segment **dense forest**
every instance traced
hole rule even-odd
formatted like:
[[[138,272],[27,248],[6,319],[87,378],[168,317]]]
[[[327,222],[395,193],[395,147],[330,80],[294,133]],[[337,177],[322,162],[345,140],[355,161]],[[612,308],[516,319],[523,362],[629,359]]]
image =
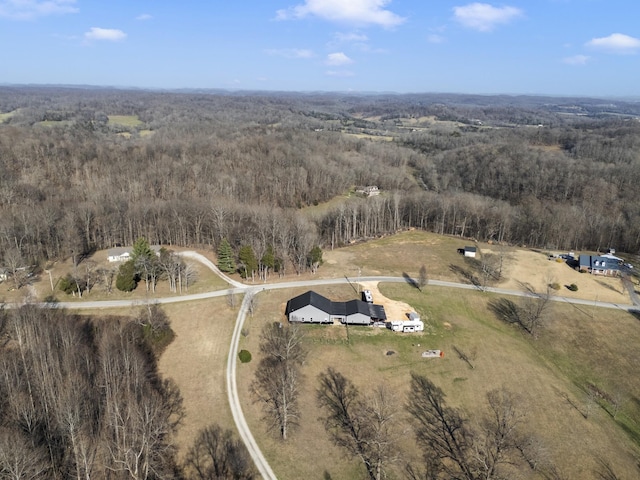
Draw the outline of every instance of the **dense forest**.
[[[314,246],[329,248],[414,227],[446,234],[546,248],[599,250],[611,247],[637,255],[640,244],[640,104],[617,101],[536,97],[491,97],[451,95],[377,95],[135,91],[52,87],[0,87],[0,257],[6,270],[23,265],[44,265],[49,259],[77,258],[99,249],[131,244],[142,236],[152,244],[217,247],[226,238],[237,253],[243,245],[252,247],[258,259],[272,249],[284,270],[307,268],[303,259]],[[357,186],[377,185],[382,194],[368,198],[354,193]]]

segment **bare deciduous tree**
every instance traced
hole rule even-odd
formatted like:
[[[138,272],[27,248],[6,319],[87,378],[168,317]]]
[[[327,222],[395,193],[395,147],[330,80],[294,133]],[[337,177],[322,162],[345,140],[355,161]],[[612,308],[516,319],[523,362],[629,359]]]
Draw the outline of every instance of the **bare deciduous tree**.
[[[422,292],[422,290],[428,283],[428,273],[425,265],[423,264],[420,269],[419,272],[419,277],[418,282],[419,288]]]
[[[194,443],[190,448],[185,459],[185,469],[190,478],[202,480],[224,480],[228,479],[239,480],[253,480],[257,475],[251,458],[246,448],[242,442],[233,438],[231,430],[224,430],[219,426],[214,424],[206,427],[200,431]]]
[[[4,252],[4,262],[13,279],[15,288],[18,289],[24,285],[26,279],[25,262],[24,258],[19,248],[13,247]]]
[[[504,388],[487,392],[489,415],[482,420],[477,427],[473,428],[461,412],[445,405],[443,391],[424,376],[412,374],[411,388],[409,397],[408,410],[413,420],[418,443],[423,447],[425,472],[416,474],[419,470],[410,465],[409,471],[414,473],[414,478],[422,477],[431,479],[446,478],[473,480],[487,480],[504,477],[506,468],[517,466],[521,462],[526,442],[519,430],[524,418],[516,396]],[[536,461],[531,449],[527,449],[527,463],[534,468]]]
[[[266,357],[261,360],[256,371],[255,379],[251,386],[251,390],[256,399],[262,402],[265,420],[269,423],[269,430],[277,430],[282,440],[287,440],[292,429],[298,425],[300,412],[298,403],[300,375],[298,366],[291,362],[277,360],[272,357]]]
[[[396,417],[398,410],[393,392],[381,385],[363,399],[358,390],[352,382],[331,367],[327,370],[319,375],[319,386],[316,392],[317,403],[325,412],[323,419],[326,429],[334,444],[346,451],[349,456],[358,457],[366,469],[369,480],[379,480],[386,476],[386,470],[398,457],[393,445],[398,439]]]
[[[302,345],[302,332],[298,326],[283,325],[279,323],[265,325],[261,337],[260,350],[264,356],[261,360],[256,371],[256,376],[251,385],[251,390],[255,398],[263,403],[264,417],[269,423],[270,429],[277,429],[282,439],[286,440],[292,428],[298,425],[300,411],[298,403],[299,389],[299,384],[301,380],[300,367],[306,356],[306,351]]]
[[[301,326],[292,324],[286,325],[277,322],[266,325],[263,329],[261,335],[260,351],[265,355],[281,361],[290,361],[300,365],[305,359],[307,352],[303,345],[304,333]]]

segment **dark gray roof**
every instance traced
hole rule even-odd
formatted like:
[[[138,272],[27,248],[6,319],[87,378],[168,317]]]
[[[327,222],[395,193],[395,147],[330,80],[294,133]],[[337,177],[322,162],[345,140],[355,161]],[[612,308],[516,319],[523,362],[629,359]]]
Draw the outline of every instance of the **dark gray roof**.
[[[332,313],[332,302],[324,296],[312,291],[308,291],[292,299],[287,302],[286,311],[287,316],[292,312],[309,305],[311,305],[327,313]]]
[[[591,267],[591,255],[582,254],[580,255],[579,256],[579,266],[582,267]]]
[[[600,269],[605,269],[613,271],[620,270],[621,265],[622,261],[617,257],[609,255],[591,255],[581,254],[579,257],[579,266],[584,267]]]
[[[478,249],[474,246],[465,246],[464,249],[465,251],[472,252],[476,252],[477,250]]]
[[[352,315],[358,313],[365,315],[370,316],[369,304],[360,300],[349,300],[351,301],[345,302],[346,306],[346,311],[347,315]]]
[[[289,300],[287,303],[285,314],[288,315],[292,312],[311,305],[331,315],[338,316],[345,316],[360,313],[371,317],[378,320],[386,320],[386,316],[384,307],[380,305],[370,304],[361,300],[352,300],[345,302],[333,302],[325,297],[313,291],[308,291],[300,295]]]
[[[386,314],[384,307],[385,306],[373,304],[366,304],[369,306],[371,318],[375,320],[384,321],[387,319]]]

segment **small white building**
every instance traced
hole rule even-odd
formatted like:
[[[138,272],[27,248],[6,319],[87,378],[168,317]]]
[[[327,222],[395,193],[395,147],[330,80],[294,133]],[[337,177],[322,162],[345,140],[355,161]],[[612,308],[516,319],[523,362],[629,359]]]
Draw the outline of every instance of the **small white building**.
[[[473,246],[465,246],[464,249],[464,256],[467,257],[475,258],[476,256],[477,248]]]

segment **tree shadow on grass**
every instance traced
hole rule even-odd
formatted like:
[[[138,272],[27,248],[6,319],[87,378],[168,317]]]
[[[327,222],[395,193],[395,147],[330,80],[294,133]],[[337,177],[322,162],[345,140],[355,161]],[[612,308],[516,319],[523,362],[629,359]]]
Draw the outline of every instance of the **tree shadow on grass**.
[[[630,308],[629,313],[633,316],[638,320],[640,320],[640,310],[632,309],[631,310]]]
[[[403,272],[402,275],[406,282],[411,286],[417,289],[420,289],[418,284],[415,279],[413,279],[410,275],[405,272]]]
[[[510,324],[514,324],[521,325],[520,310],[518,306],[511,300],[504,298],[489,301],[488,307],[496,316],[500,320]]]
[[[468,270],[461,267],[457,265],[451,264],[449,266],[450,271],[463,278],[476,287],[480,287],[481,283],[472,270]]]
[[[596,280],[597,283],[605,288],[615,292],[617,293],[621,293],[618,289],[611,285],[607,283],[600,280]]]

